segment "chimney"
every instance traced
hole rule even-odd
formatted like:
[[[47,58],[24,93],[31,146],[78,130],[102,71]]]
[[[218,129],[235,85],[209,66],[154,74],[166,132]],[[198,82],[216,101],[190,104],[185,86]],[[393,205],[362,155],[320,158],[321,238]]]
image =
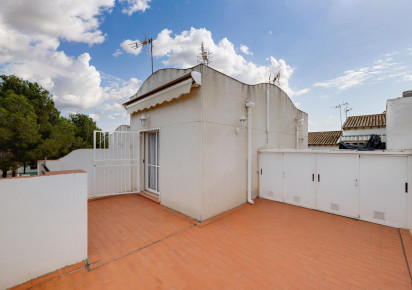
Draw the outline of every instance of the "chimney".
[[[402,95],[402,97],[412,97],[412,90],[408,90],[410,91],[404,91]]]

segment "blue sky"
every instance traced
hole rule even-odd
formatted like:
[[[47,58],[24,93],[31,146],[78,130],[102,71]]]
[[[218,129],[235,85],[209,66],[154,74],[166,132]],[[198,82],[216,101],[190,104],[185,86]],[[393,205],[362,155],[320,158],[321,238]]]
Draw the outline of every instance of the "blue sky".
[[[91,115],[102,129],[114,130],[119,124],[129,123],[121,104],[131,96],[151,73],[149,47],[133,51],[128,45],[129,41],[144,40],[144,34],[154,38],[155,70],[167,67],[189,67],[195,65],[202,40],[213,54],[211,66],[246,83],[266,82],[270,73],[281,72],[281,86],[298,107],[309,114],[309,131],[338,130],[340,126],[339,113],[335,106],[345,101],[353,108],[349,115],[371,114],[384,112],[387,99],[400,97],[403,91],[412,89],[412,38],[410,18],[412,10],[412,1],[343,1],[203,1],[109,0],[35,1],[11,0],[5,2],[0,13],[0,73],[14,74],[41,84],[53,93],[57,107],[66,115],[72,112],[81,112]]]

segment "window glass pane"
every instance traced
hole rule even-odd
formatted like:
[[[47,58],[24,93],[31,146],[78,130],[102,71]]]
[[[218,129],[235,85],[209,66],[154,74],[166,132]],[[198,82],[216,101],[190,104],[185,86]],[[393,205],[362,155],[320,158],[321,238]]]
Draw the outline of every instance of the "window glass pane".
[[[148,136],[148,157],[148,164],[154,165],[156,161],[155,159],[156,149],[156,137],[155,133],[149,133]]]
[[[157,177],[156,167],[152,166],[148,166],[148,178],[149,188],[155,190],[156,190],[156,181]]]

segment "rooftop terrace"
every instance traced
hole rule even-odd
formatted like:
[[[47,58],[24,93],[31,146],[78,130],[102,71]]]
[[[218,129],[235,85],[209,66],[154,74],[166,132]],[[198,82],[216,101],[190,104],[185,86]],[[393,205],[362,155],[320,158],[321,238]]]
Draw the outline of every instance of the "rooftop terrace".
[[[89,222],[89,266],[79,263],[21,285],[16,288],[25,289],[32,287],[48,289],[137,289],[144,288],[205,289],[228,288],[234,289],[255,288],[296,288],[361,289],[370,288],[411,289],[411,280],[408,264],[412,262],[412,240],[409,231],[374,224],[267,200],[257,200],[255,205],[245,205],[206,222],[199,223],[140,196],[132,194],[91,201],[88,202]]]

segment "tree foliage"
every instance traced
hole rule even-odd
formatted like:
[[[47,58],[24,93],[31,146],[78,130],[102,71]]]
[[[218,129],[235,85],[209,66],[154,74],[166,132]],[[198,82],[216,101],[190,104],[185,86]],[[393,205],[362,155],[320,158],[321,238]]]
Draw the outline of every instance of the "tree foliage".
[[[67,154],[74,149],[93,147],[93,130],[98,130],[95,122],[89,117],[83,114],[78,114],[70,115],[70,119],[63,118],[57,109],[49,92],[36,83],[29,82],[15,76],[8,76],[2,75],[0,82],[0,168],[3,172],[11,169],[15,169],[25,164],[33,162],[40,159],[48,159],[59,158]]]
[[[93,148],[93,132],[96,130],[101,130],[97,126],[95,121],[88,116],[84,114],[76,113],[78,114],[71,114],[69,117],[71,122],[75,127],[75,131],[76,139],[73,145],[73,149],[86,148]]]

